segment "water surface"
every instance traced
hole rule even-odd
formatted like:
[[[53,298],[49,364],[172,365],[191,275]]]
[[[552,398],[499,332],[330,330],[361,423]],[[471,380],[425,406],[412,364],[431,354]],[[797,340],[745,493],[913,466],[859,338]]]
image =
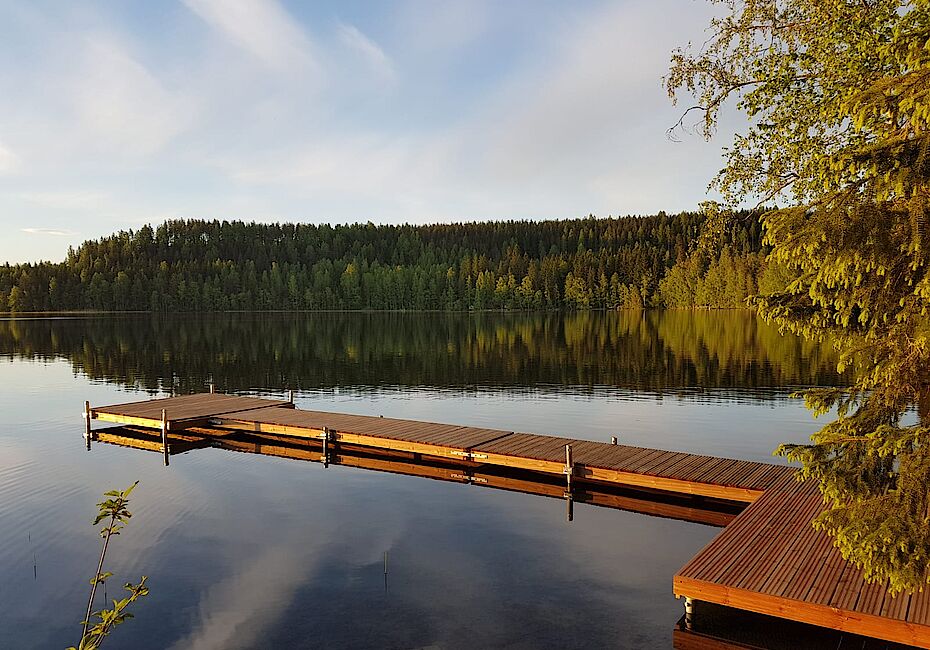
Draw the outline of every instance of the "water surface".
[[[376,647],[381,648],[570,647],[667,648],[682,605],[671,596],[671,576],[718,532],[713,527],[578,504],[571,523],[565,522],[564,503],[554,499],[364,470],[207,449],[176,455],[166,469],[157,454],[99,444],[84,451],[80,413],[85,398],[97,405],[202,390],[212,381],[222,391],[276,394],[293,387],[299,407],[457,423],[602,440],[616,434],[622,443],[766,461],[779,442],[803,442],[818,425],[790,393],[800,387],[839,383],[831,351],[785,336],[742,311],[545,314],[240,314],[171,317],[147,316],[0,320],[0,613],[5,648],[47,648],[74,644],[99,543],[90,522],[100,493],[141,480],[133,502],[134,518],[110,551],[111,598],[121,582],[147,574],[152,591],[112,640],[115,647],[156,648]]]

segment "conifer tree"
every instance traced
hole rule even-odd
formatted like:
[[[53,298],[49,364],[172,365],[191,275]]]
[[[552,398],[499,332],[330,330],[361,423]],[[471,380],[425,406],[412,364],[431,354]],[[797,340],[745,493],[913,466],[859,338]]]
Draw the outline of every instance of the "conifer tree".
[[[704,136],[712,136],[722,107],[731,101],[749,117],[749,125],[726,151],[726,163],[712,183],[732,206],[751,201],[765,206],[777,201],[790,207],[769,210],[762,216],[771,261],[798,277],[785,290],[758,297],[755,302],[762,315],[786,329],[837,346],[841,366],[855,369],[855,383],[843,390],[816,390],[806,393],[807,404],[818,414],[834,413],[837,418],[812,437],[811,445],[784,445],[779,452],[802,464],[802,477],[818,480],[829,509],[814,524],[830,533],[845,557],[863,568],[868,579],[888,582],[893,590],[920,588],[927,583],[930,549],[930,278],[927,274],[930,231],[930,0],[711,0],[722,10],[701,50],[675,50],[665,82],[671,96],[684,92],[698,101],[683,113],[685,122],[697,113]]]

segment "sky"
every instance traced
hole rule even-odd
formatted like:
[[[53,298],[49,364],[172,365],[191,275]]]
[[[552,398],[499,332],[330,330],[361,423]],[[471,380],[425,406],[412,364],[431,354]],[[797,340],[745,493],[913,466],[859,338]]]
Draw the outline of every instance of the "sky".
[[[740,121],[731,116],[711,143],[688,131],[672,141],[665,132],[682,114],[667,98],[661,82],[673,48],[704,39],[711,11],[706,0],[512,1],[287,2],[280,0],[191,0],[148,2],[0,2],[0,261],[62,260],[70,246],[117,231],[174,218],[242,219],[262,221],[411,223],[620,215],[691,210],[708,197],[707,182],[722,165],[721,150]]]

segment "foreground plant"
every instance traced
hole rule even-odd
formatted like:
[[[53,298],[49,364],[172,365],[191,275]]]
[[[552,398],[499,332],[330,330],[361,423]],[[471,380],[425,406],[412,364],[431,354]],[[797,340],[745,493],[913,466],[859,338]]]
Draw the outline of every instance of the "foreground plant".
[[[697,99],[691,110],[701,117],[699,127],[707,138],[714,132],[721,107],[732,102],[749,117],[749,125],[726,151],[726,165],[713,182],[732,208],[748,201],[770,206],[775,200],[789,207],[764,209],[765,242],[772,248],[768,259],[787,268],[796,279],[783,291],[756,298],[755,305],[768,320],[810,339],[831,342],[840,353],[840,370],[853,370],[854,380],[847,388],[807,391],[807,405],[817,414],[835,413],[837,418],[813,436],[811,445],[784,445],[778,452],[802,464],[801,476],[818,482],[829,508],[813,522],[831,535],[845,558],[862,568],[867,579],[888,582],[892,591],[919,589],[927,584],[930,561],[930,0],[717,0],[718,13],[700,50],[674,51],[666,88],[673,97],[681,90]]]
[[[98,504],[98,513],[93,523],[95,526],[105,521],[106,525],[99,531],[103,541],[95,576],[89,581],[92,586],[88,602],[85,618],[82,622],[82,637],[78,647],[72,646],[67,650],[94,650],[100,647],[103,642],[113,629],[133,616],[127,609],[133,603],[140,598],[148,595],[149,590],[146,584],[147,577],[143,575],[137,584],[127,583],[123,587],[130,595],[118,600],[114,598],[112,609],[92,610],[98,586],[106,582],[113,574],[102,570],[111,537],[120,533],[132,515],[127,507],[130,495],[139,482],[137,481],[123,491],[115,490],[104,493],[105,499]]]

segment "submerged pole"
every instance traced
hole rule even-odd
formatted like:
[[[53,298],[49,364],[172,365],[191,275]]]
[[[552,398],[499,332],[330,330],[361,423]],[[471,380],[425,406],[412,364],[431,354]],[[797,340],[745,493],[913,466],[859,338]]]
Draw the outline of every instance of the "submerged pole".
[[[388,551],[384,551],[384,570],[383,568],[384,574],[384,585],[385,593],[387,593],[388,587]]]
[[[167,416],[166,409],[162,409],[161,430],[161,434],[163,457],[165,466],[169,466],[169,456],[168,431],[169,422]]]
[[[685,627],[688,631],[692,629],[693,615],[693,602],[692,598],[686,596],[684,601],[685,613]]]
[[[91,439],[92,435],[91,426],[91,410],[89,401],[84,401],[84,413],[85,429],[84,436],[87,450],[90,451],[91,447]]]

